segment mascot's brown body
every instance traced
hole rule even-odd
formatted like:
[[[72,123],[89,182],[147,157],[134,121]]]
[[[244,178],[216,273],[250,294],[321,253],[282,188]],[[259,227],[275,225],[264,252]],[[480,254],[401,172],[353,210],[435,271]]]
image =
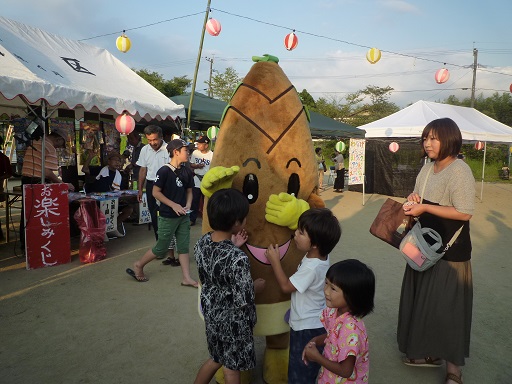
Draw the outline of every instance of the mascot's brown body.
[[[249,200],[250,208],[246,228],[249,238],[243,249],[250,258],[252,278],[263,278],[266,282],[265,290],[256,296],[258,322],[254,334],[267,336],[264,366],[264,378],[267,383],[287,383],[289,328],[285,316],[290,307],[290,295],[282,293],[264,253],[269,244],[279,244],[283,268],[288,277],[295,272],[304,254],[297,250],[292,239],[299,215],[310,207],[323,207],[324,203],[316,194],[318,178],[313,146],[309,128],[307,114],[295,89],[277,63],[277,58],[267,55],[261,58],[253,58],[256,62],[234,94],[221,124],[210,172],[217,167],[235,170],[227,184],[221,180],[203,179],[202,188],[208,197],[216,189],[230,186],[243,192]],[[203,223],[203,232],[210,231],[206,217]]]

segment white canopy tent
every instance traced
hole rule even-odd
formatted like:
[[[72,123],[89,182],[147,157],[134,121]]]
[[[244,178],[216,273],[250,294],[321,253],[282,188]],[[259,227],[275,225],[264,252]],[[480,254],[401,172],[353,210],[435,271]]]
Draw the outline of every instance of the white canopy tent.
[[[463,107],[424,101],[419,101],[389,116],[365,125],[357,127],[366,131],[365,138],[403,138],[420,137],[423,130],[426,125],[433,120],[440,118],[450,118],[456,122],[461,131],[463,140],[468,141],[497,142],[512,143],[512,128],[489,117],[473,108]],[[481,198],[483,197],[483,184],[485,172],[485,145],[483,164]]]
[[[61,108],[74,109],[77,119],[82,117],[84,111],[112,114],[116,116],[126,110],[138,121],[142,118],[149,120],[155,118],[160,119],[185,117],[184,105],[177,105],[106,50],[49,33],[0,16],[0,110],[9,114],[27,110],[27,105],[36,105],[45,104],[49,108]]]

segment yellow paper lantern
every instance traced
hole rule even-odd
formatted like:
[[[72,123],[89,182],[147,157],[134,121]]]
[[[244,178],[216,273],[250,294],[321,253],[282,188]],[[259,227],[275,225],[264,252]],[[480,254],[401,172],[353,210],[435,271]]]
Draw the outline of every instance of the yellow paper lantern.
[[[367,53],[366,57],[369,63],[374,64],[378,62],[381,58],[381,52],[379,49],[375,48],[371,48]]]
[[[131,46],[131,41],[125,34],[123,30],[123,34],[116,39],[116,46],[118,50],[124,53],[125,53],[130,50]]]

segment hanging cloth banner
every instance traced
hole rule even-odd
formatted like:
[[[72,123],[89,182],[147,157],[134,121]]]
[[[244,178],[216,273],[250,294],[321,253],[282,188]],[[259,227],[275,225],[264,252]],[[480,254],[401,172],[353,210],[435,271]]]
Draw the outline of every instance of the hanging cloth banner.
[[[349,158],[349,164],[348,185],[355,185],[364,183],[365,168],[365,149],[366,139],[350,139]]]

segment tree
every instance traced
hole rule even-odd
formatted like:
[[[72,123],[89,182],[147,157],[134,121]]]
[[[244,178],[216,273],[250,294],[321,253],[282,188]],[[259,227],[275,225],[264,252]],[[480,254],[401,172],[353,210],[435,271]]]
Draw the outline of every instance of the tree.
[[[304,105],[310,110],[315,110],[316,106],[316,103],[314,99],[308,92],[306,89],[303,89],[303,91],[299,93],[299,96],[303,104]]]
[[[391,93],[394,89],[388,86],[384,88],[370,85],[350,96],[353,103],[352,113],[349,122],[357,127],[380,119],[388,116],[396,112],[400,109],[397,105],[388,101]],[[370,102],[366,102],[361,105],[358,105],[365,101],[366,97],[370,98]]]
[[[145,80],[152,85],[166,96],[170,97],[183,94],[190,85],[192,81],[185,76],[175,77],[171,80],[164,80],[163,75],[157,72],[150,72],[146,69],[134,70],[135,72]]]
[[[238,85],[242,80],[241,78],[233,67],[227,67],[224,73],[216,72],[210,81],[205,81],[205,82],[211,90],[213,97],[217,98],[226,102],[229,102],[232,95]]]
[[[512,96],[508,92],[500,95],[497,91],[492,96],[485,98],[481,94],[475,99],[474,108],[488,116],[500,122],[509,126],[512,126]],[[442,103],[459,106],[470,107],[471,103],[470,97],[460,100],[452,94]]]

